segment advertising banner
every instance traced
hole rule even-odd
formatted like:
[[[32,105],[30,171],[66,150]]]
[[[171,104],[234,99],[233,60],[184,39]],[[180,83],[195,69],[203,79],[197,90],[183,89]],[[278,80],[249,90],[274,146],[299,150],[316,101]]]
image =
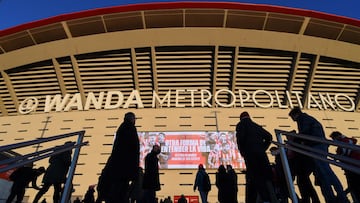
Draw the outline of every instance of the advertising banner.
[[[140,165],[144,168],[144,158],[151,150],[153,145],[157,144],[161,146],[161,152],[159,156],[159,167],[162,169],[183,169],[187,168],[192,169],[196,169],[199,164],[203,164],[206,168],[218,168],[220,164],[227,165],[231,165],[235,168],[240,169],[244,169],[245,165],[244,161],[239,152],[237,146],[236,138],[234,132],[211,132],[200,131],[196,132],[139,132],[140,146]]]

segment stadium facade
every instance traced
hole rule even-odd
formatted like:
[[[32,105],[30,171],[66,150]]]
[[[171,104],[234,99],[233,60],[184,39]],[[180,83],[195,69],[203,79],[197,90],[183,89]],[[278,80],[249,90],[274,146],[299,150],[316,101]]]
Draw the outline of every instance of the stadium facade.
[[[232,159],[238,173],[244,167],[234,151],[233,134],[241,112],[248,111],[254,120],[273,133],[275,129],[289,130],[296,129],[296,125],[286,116],[292,107],[299,106],[322,122],[328,136],[335,129],[351,136],[360,136],[360,20],[311,11],[265,5],[217,2],[173,2],[130,5],[91,10],[52,17],[0,31],[0,144],[3,145],[81,130],[85,130],[85,140],[91,144],[82,148],[74,180],[75,196],[82,196],[90,185],[96,184],[98,177],[111,151],[114,132],[122,121],[124,113],[132,110],[137,116],[137,129],[147,143],[160,142],[159,137],[151,141],[151,135],[164,133],[169,141],[164,149],[172,159],[161,170],[162,190],[157,193],[160,198],[181,194],[196,195],[192,190],[197,164],[201,162],[207,165],[213,184],[217,165],[226,159]],[[216,151],[227,152],[226,158],[222,153],[214,163],[208,158],[214,149],[209,140],[214,133]],[[243,175],[239,174],[239,199],[243,201],[245,183]],[[209,195],[212,203],[216,201],[217,191],[215,185]],[[34,163],[39,166],[48,166],[47,160]],[[24,154],[38,149],[30,148],[19,152]],[[32,200],[34,192],[29,189],[27,194]],[[342,177],[342,170],[336,169],[338,175]],[[225,149],[222,144],[231,143]]]

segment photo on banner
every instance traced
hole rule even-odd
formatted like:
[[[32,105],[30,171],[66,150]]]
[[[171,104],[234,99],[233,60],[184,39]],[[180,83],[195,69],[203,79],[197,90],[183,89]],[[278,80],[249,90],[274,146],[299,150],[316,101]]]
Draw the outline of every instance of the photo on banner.
[[[235,133],[231,131],[223,131],[219,132],[209,131],[196,131],[192,132],[138,132],[140,143],[140,166],[144,167],[144,158],[151,150],[153,145],[157,144],[161,146],[161,152],[159,155],[159,165],[161,169],[196,169],[201,162],[206,168],[213,169],[217,169],[221,164],[226,165],[231,165],[237,169],[244,169],[246,168],[244,160],[240,154],[237,145]]]

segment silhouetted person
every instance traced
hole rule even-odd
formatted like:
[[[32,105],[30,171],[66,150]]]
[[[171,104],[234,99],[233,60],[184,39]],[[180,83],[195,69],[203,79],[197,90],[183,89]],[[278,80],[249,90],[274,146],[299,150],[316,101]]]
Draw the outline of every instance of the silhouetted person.
[[[188,203],[188,202],[185,196],[182,194],[178,200],[178,203]]]
[[[164,203],[173,203],[173,201],[172,201],[170,196],[168,196],[168,197],[164,199]]]
[[[271,168],[266,152],[272,140],[272,135],[267,131],[259,125],[251,120],[250,116],[247,112],[243,112],[240,116],[240,121],[236,127],[236,132],[238,148],[241,154],[244,158],[247,170],[246,171],[246,202],[251,203],[256,202],[254,191],[258,193],[260,197],[263,202],[277,202],[275,195],[274,189],[272,183],[272,173]]]
[[[97,196],[95,202],[98,203],[102,203],[104,200],[105,202],[106,197],[108,197],[108,193],[109,191],[111,178],[109,178],[108,172],[109,171],[104,169],[106,169],[106,165],[102,170],[100,175],[98,179],[98,183],[96,186]]]
[[[44,173],[46,168],[42,167],[36,169],[32,169],[34,168],[24,166],[17,169],[9,176],[10,180],[14,182],[11,188],[11,192],[7,199],[6,203],[11,203],[16,196],[16,203],[21,203],[25,194],[26,187],[28,186],[31,181],[33,187],[36,189],[40,189],[36,184],[37,177]]]
[[[230,203],[230,198],[231,200],[229,193],[230,184],[229,183],[229,176],[224,165],[220,165],[215,175],[215,176],[216,177],[215,184],[218,189],[218,201],[221,203]]]
[[[206,171],[202,163],[198,165],[198,170],[196,175],[193,187],[194,192],[197,189],[199,191],[202,203],[207,203],[208,194],[211,189],[211,184],[209,176]]]
[[[286,203],[288,202],[288,198],[290,198],[290,194],[287,185],[286,179],[281,160],[280,153],[280,149],[277,147],[271,147],[270,150],[271,154],[275,157],[275,162],[272,166],[273,174],[273,183],[275,188],[276,194],[280,203]],[[294,155],[292,152],[290,157],[287,149],[286,153],[289,164],[289,166],[292,177],[291,181],[295,181],[295,172],[293,168],[293,165]],[[319,202],[313,200],[313,203]],[[305,203],[306,201],[305,202],[301,201],[301,203]],[[300,167],[303,168],[308,168],[306,167]],[[316,194],[317,199],[318,201],[318,198]]]
[[[81,203],[81,201],[78,196],[73,202],[74,203]]]
[[[134,113],[130,112],[125,114],[123,123],[119,127],[117,130],[112,152],[100,176],[97,188],[98,192],[98,197],[97,202],[103,200],[107,203],[129,203],[128,192],[129,194],[130,181],[136,180],[138,176],[139,159],[140,153],[140,149],[139,140],[135,123],[136,118]]]
[[[152,203],[156,202],[156,191],[158,191],[162,188],[160,187],[159,168],[159,162],[158,155],[160,154],[161,150],[160,146],[158,145],[154,145],[150,153],[147,154],[145,158],[145,170],[143,183],[144,195],[144,202],[147,203]]]
[[[237,186],[238,179],[237,175],[235,171],[231,165],[226,165],[226,169],[228,174],[229,180],[229,194],[230,202],[228,203],[237,203],[238,201],[237,202],[238,185]]]
[[[315,164],[312,158],[310,157],[294,151],[288,150],[290,151],[286,152],[292,154],[292,156],[289,160],[289,164],[292,170],[292,172],[295,176],[297,184],[301,197],[301,203],[320,203],[320,200],[318,195],[311,181],[310,176],[314,171],[315,169]],[[302,139],[295,138],[290,136],[288,136],[288,140],[300,144],[302,143]]]
[[[346,196],[340,181],[330,167],[328,162],[313,158],[315,168],[314,173],[316,180],[319,184],[323,195],[327,203],[336,202],[340,202],[344,203],[349,202]],[[298,129],[298,133],[301,134],[315,137],[319,139],[325,139],[325,135],[324,130],[320,122],[313,117],[305,113],[303,113],[299,107],[295,107],[289,112],[289,116],[297,123]],[[324,153],[328,153],[328,145],[323,143],[305,140],[300,140],[301,144],[311,147],[314,149],[322,151]],[[332,188],[333,186],[337,194],[336,196]]]
[[[84,198],[82,202],[85,203],[95,203],[95,196],[94,198],[95,188],[94,190],[95,185],[90,185],[92,186],[89,186],[87,191],[86,192],[84,196]]]
[[[98,178],[98,183],[96,187],[97,195],[95,203],[101,203],[106,200],[106,196],[108,196],[108,192],[110,185],[109,180],[110,182],[109,176],[108,178],[107,170],[105,170],[105,167],[104,167],[99,177]],[[106,180],[105,178],[106,176]]]
[[[348,188],[354,200],[354,202],[359,203],[360,201],[360,174],[344,169],[346,178],[347,180]],[[355,161],[355,160],[360,161],[360,151],[355,151],[351,149],[342,147],[338,147],[335,152],[339,155],[345,156],[351,158]],[[330,137],[335,141],[349,144],[354,145],[356,145],[357,141],[355,138],[348,137],[344,135],[340,132],[336,131],[331,133]],[[352,163],[348,163],[346,164],[350,164]]]
[[[54,155],[49,158],[49,162],[50,164],[48,168],[47,168],[43,178],[43,185],[42,187],[36,195],[34,199],[33,203],[37,203],[40,199],[49,189],[52,185],[54,187],[53,200],[54,203],[56,203],[60,201],[62,190],[62,184],[65,183],[67,174],[69,169],[69,167],[71,164],[71,160],[72,150],[68,150],[58,154]],[[59,149],[72,145],[74,145],[74,142],[67,142],[62,146],[58,146],[57,148]]]
[[[132,203],[137,202],[135,203],[140,203],[143,201],[143,197],[144,193],[142,186],[143,185],[144,173],[142,168],[140,167],[139,166],[139,171],[138,178],[131,183],[130,188],[130,192],[129,196],[130,198],[130,202]]]

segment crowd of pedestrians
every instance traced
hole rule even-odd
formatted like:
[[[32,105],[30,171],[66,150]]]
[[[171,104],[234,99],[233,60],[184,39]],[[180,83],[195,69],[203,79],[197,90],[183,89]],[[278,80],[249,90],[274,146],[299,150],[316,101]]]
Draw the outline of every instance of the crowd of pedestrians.
[[[73,203],[130,203],[154,203],[159,201],[157,197],[155,193],[161,189],[159,173],[159,155],[161,151],[160,145],[154,144],[151,151],[145,157],[145,169],[139,167],[140,151],[138,134],[135,125],[136,117],[134,113],[129,112],[124,115],[124,120],[117,130],[112,151],[99,177],[97,184],[89,186],[82,201],[78,197]],[[245,193],[245,203],[252,203],[263,202],[280,203],[287,202],[290,197],[285,178],[278,147],[271,147],[270,152],[275,158],[275,163],[270,163],[267,153],[272,141],[272,135],[260,125],[254,122],[248,112],[241,112],[240,120],[236,127],[236,138],[239,151],[245,161],[246,167],[245,178],[246,182]],[[290,168],[292,181],[296,181],[300,193],[297,197],[304,203],[320,203],[320,199],[313,185],[319,186],[326,203],[349,203],[348,199],[341,183],[327,161],[310,157],[286,148],[286,154]],[[59,203],[62,191],[62,185],[65,181],[71,162],[71,150],[50,157],[49,166],[46,170],[42,167],[35,169],[28,167],[20,167],[9,177],[14,183],[6,203],[11,203],[16,197],[16,203],[21,203],[27,186],[31,182],[35,183],[33,187],[39,190],[32,203],[38,203],[51,186],[54,186],[53,203]],[[220,164],[215,175],[215,183],[218,193],[218,203],[238,203],[238,179],[237,174],[231,165]],[[288,113],[292,120],[297,123],[297,134],[306,135],[326,141],[324,129],[319,121],[295,107]],[[203,164],[199,164],[193,187],[194,191],[198,190],[202,203],[208,203],[208,195],[211,190],[211,180]],[[314,150],[325,159],[329,145],[322,142],[309,141],[300,136],[287,136],[288,144],[294,143]],[[360,195],[360,174],[344,169],[349,191],[355,203],[359,203]],[[345,156],[352,160],[360,160],[360,152],[339,146],[336,151],[337,155]],[[346,136],[337,131],[329,135],[334,141],[355,145],[357,140]],[[42,188],[36,185],[36,178],[44,173]],[[167,203],[172,202],[170,196],[159,202]],[[183,194],[177,202],[188,202]],[[62,147],[75,144],[67,141]],[[315,183],[311,181],[310,174],[314,175]],[[353,162],[344,162],[353,166]],[[97,190],[97,198],[93,195]]]

